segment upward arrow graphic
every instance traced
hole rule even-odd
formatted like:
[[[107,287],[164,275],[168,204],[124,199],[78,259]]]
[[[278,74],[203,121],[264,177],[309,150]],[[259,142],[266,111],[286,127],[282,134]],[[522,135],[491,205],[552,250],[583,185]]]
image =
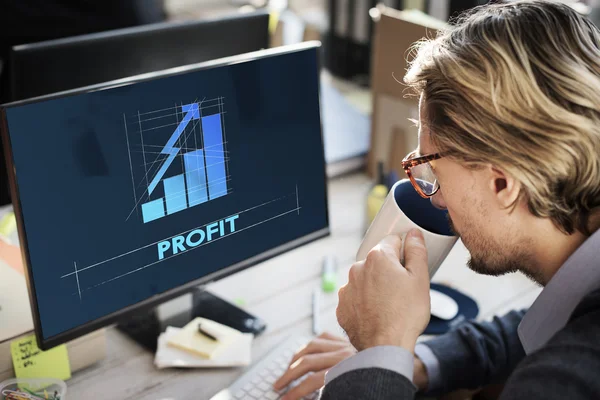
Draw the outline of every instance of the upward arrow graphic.
[[[167,154],[168,156],[161,166],[156,174],[148,186],[148,194],[150,195],[156,187],[164,175],[181,148],[173,147],[191,120],[200,118],[199,108],[197,103],[191,103],[193,104],[182,105],[182,111],[186,114],[180,122],[161,152],[163,154]]]

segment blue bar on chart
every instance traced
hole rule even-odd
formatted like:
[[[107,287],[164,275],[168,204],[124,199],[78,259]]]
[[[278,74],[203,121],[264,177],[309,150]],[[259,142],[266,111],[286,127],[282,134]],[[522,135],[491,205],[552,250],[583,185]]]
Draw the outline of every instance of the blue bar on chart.
[[[166,204],[167,214],[169,215],[187,208],[186,193],[183,173],[175,176],[167,178],[163,180]]]
[[[164,203],[163,198],[160,198],[155,200],[142,204],[142,210],[143,222],[145,223],[164,217],[165,215]]]
[[[227,185],[225,165],[225,160],[223,142],[223,138],[220,113],[201,118],[202,124],[204,148],[206,160],[206,168],[208,180],[208,189],[210,200],[223,196],[227,194]]]
[[[204,150],[200,149],[183,154],[186,173],[185,174],[188,196],[189,208],[208,201],[206,174],[204,164]]]

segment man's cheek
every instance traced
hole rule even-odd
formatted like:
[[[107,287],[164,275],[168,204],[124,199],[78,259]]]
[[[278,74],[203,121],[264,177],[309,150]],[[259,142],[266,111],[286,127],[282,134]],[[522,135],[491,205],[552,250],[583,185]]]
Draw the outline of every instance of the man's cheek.
[[[447,212],[446,217],[448,224],[449,227],[452,233],[456,235],[459,235],[458,230],[456,226],[454,214],[448,209]]]

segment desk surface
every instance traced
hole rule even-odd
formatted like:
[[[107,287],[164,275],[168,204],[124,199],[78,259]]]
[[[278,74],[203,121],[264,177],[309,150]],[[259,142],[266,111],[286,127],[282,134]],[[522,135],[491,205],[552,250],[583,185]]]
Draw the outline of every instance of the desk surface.
[[[254,340],[252,358],[257,361],[273,346],[290,334],[311,334],[311,291],[320,284],[319,274],[323,257],[331,253],[338,259],[340,282],[344,283],[365,229],[365,212],[364,201],[372,183],[363,173],[332,180],[329,185],[331,236],[284,254],[210,285],[208,289],[226,299],[244,298],[245,308],[268,322],[267,331]],[[242,368],[181,370],[177,369],[157,370],[153,364],[153,355],[115,329],[110,327],[107,331],[107,358],[94,366],[74,374],[68,385],[68,398],[78,400],[94,397],[103,399],[154,400],[207,399],[231,383],[243,372]],[[451,285],[476,299],[480,308],[479,319],[486,319],[514,308],[528,307],[541,290],[521,274],[513,274],[500,277],[479,276],[464,266],[469,254],[459,241],[432,281]],[[323,295],[321,309],[322,329],[342,334],[334,314],[338,298],[336,293]]]

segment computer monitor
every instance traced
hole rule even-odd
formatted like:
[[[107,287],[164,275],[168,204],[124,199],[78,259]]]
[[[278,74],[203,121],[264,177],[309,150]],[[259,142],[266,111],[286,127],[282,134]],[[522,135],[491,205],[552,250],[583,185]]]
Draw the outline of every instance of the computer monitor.
[[[96,84],[122,78],[259,50],[269,47],[269,13],[258,11],[213,19],[188,22],[165,22],[41,42],[13,47],[9,56],[10,62],[9,73],[11,101],[15,101]]]
[[[230,275],[266,259],[329,234],[326,178],[319,102],[319,42],[307,42],[149,74],[1,106],[2,130],[18,227],[24,258],[38,343],[43,350],[148,309],[203,284]]]

